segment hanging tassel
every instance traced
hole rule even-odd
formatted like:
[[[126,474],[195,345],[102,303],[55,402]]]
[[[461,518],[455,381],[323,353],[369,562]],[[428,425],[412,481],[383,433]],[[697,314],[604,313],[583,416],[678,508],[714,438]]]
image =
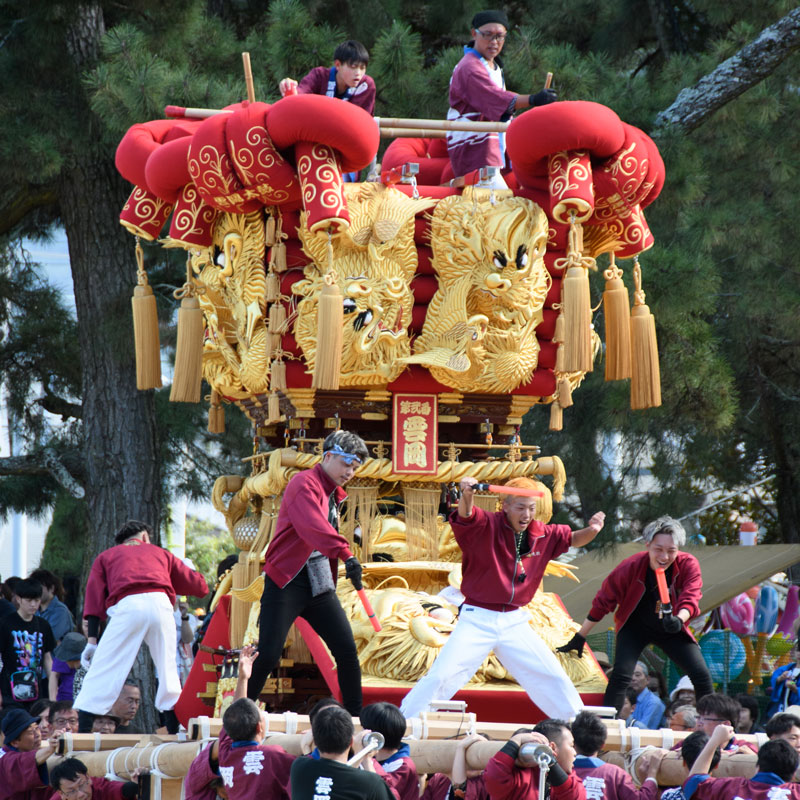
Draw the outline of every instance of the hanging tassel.
[[[281,417],[280,403],[280,399],[279,395],[276,391],[272,391],[269,396],[268,401],[268,424],[279,422]]]
[[[216,434],[225,432],[225,414],[221,396],[216,390],[212,390],[211,395],[206,398],[210,403],[209,410],[208,427],[207,429],[209,433]]]
[[[267,303],[274,303],[280,299],[280,281],[276,273],[272,272],[269,272],[266,280],[265,299]]]
[[[273,247],[276,241],[277,223],[276,216],[272,213],[268,213],[265,225],[265,243],[267,247]]]
[[[200,402],[201,396],[203,347],[205,326],[202,310],[197,299],[198,289],[192,278],[190,259],[187,259],[187,276],[185,285],[174,292],[173,296],[182,301],[178,314],[178,326],[174,373],[169,402]]]
[[[282,303],[278,302],[275,302],[270,305],[268,319],[268,331],[272,334],[282,334],[283,332],[282,328],[286,320],[286,310]]]
[[[610,267],[604,273],[606,287],[603,296],[605,323],[605,340],[606,346],[605,381],[623,380],[631,377],[631,365],[630,312],[628,291],[622,280],[622,271],[615,265],[615,255],[610,253]]]
[[[558,380],[557,391],[558,404],[562,409],[567,408],[573,405],[572,393],[572,389],[568,379],[565,377]]]
[[[558,400],[554,400],[551,404],[549,426],[549,430],[554,431],[561,431],[563,427],[563,412]]]
[[[135,251],[137,264],[137,284],[134,290],[132,301],[136,365],[137,389],[142,390],[158,388],[162,386],[161,378],[160,345],[156,302],[152,289],[149,285],[143,262],[143,253],[138,236],[136,239]]]
[[[339,390],[343,339],[343,297],[337,281],[337,276],[333,267],[333,252],[330,228],[328,234],[328,269],[320,295],[318,307],[316,349],[312,381],[312,387],[316,389],[331,390]]]
[[[634,258],[634,306],[631,312],[631,332],[632,368],[631,391],[631,408],[635,410],[661,406],[660,370],[654,317],[645,303],[646,296],[641,287],[641,271],[638,258]]]
[[[273,236],[273,243],[270,249],[269,261],[268,265],[271,271],[278,273],[285,272],[287,268],[286,247],[284,241],[289,235],[282,233],[282,219],[278,215]]]
[[[286,365],[280,355],[272,361],[270,369],[270,390],[273,392],[287,392],[286,373]]]
[[[568,268],[563,279],[561,305],[565,320],[563,350],[564,348],[564,372],[588,372],[592,370],[591,324],[591,308],[587,260],[582,259],[582,226],[574,220],[574,212],[570,226],[567,258]]]
[[[564,366],[565,360],[564,337],[564,332],[565,326],[563,313],[559,312],[556,322],[553,340],[559,345],[556,353],[555,370],[556,374],[565,372]]]

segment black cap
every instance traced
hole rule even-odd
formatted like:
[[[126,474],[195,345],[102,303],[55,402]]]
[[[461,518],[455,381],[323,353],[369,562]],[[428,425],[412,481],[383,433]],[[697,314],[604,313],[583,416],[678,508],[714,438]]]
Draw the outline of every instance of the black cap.
[[[501,10],[487,10],[476,13],[472,20],[471,25],[472,29],[477,29],[488,23],[497,23],[503,25],[507,30],[509,26],[508,16]]]
[[[0,728],[3,734],[5,743],[10,744],[14,741],[32,724],[40,722],[41,717],[33,717],[26,711],[22,709],[10,709],[3,718]]]

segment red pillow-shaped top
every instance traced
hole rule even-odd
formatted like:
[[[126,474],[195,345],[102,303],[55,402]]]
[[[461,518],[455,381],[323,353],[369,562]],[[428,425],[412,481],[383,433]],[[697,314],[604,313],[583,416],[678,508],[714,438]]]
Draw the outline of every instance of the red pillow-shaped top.
[[[341,156],[341,167],[344,172],[360,170],[370,164],[377,152],[379,141],[378,127],[371,115],[362,109],[347,102],[321,95],[305,94],[285,97],[271,107],[266,119],[268,132],[277,149],[286,149],[299,142],[319,143],[330,147]]]

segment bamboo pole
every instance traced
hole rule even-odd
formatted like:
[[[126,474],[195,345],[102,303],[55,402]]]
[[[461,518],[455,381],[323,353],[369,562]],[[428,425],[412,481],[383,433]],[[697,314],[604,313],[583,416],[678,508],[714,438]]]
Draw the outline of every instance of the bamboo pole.
[[[380,127],[393,128],[400,128],[425,129],[445,131],[458,131],[467,130],[472,131],[505,132],[508,128],[509,122],[487,121],[453,120],[375,117],[375,121]]]
[[[57,754],[67,756],[77,752],[95,752],[112,750],[122,747],[130,747],[143,746],[147,744],[160,744],[166,742],[178,742],[177,737],[172,735],[128,734],[110,734],[80,733],[74,734],[66,732],[59,737],[57,748]]]
[[[472,729],[495,740],[506,741],[525,722],[507,723],[476,720],[475,714],[455,712],[433,712],[420,716],[418,723],[409,721],[406,730],[406,736],[412,736],[420,740],[432,741],[450,739],[460,736]],[[669,749],[682,742],[692,731],[673,731],[669,729],[651,730],[625,727],[621,720],[603,719],[608,731],[604,750],[625,753],[640,747],[650,746]],[[268,734],[285,735],[288,728],[291,734],[302,733],[310,728],[308,715],[288,714],[267,714]],[[191,739],[205,738],[218,736],[222,726],[219,718],[198,717],[190,719],[187,731]],[[760,736],[738,733],[737,738],[759,745]],[[353,720],[356,731],[362,730],[359,719],[354,716]]]
[[[86,765],[91,776],[101,776],[110,772],[126,780],[134,769],[145,767],[156,770],[168,780],[178,782],[185,776],[192,762],[205,744],[201,742],[178,742],[159,745],[150,744],[103,753],[78,753],[74,755]],[[439,772],[448,774],[451,770],[458,742],[453,740],[425,741],[411,739],[409,743],[410,754],[419,775]],[[714,775],[720,777],[741,776],[752,777],[756,770],[756,754],[724,755]],[[467,749],[466,760],[468,769],[483,769],[505,743],[505,739],[501,741],[477,741]],[[680,785],[687,774],[677,752],[669,752],[662,762],[657,778],[660,785]],[[272,736],[268,740],[268,744],[282,746],[289,754],[300,756],[300,734]],[[622,765],[622,757],[615,753],[607,755],[606,760]],[[54,756],[48,766],[53,767],[59,760]]]
[[[243,52],[242,54],[243,66],[247,91],[248,102],[255,103],[255,97],[254,84],[249,52]]]

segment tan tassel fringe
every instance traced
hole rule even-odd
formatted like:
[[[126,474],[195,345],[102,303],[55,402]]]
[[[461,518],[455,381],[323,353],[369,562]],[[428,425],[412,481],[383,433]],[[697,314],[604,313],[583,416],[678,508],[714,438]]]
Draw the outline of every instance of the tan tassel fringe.
[[[567,408],[573,405],[572,393],[572,389],[568,379],[566,378],[562,378],[558,380],[557,391],[558,404],[562,409]]]
[[[631,384],[631,408],[636,410],[661,406],[660,370],[654,317],[645,303],[645,294],[641,289],[641,271],[638,260],[634,260],[634,281],[635,287],[634,304],[631,314],[632,375]]]
[[[617,266],[612,252],[610,256],[611,261],[609,269],[605,270],[606,287],[603,296],[606,353],[605,364],[605,381],[611,381],[631,378],[630,304],[628,291],[622,280],[622,272]]]
[[[273,216],[269,218],[275,221],[275,225],[274,230],[270,231],[268,222],[267,234],[268,238],[266,240],[270,248],[269,260],[268,264],[270,271],[277,273],[281,273],[287,270],[286,247],[284,240],[288,238],[288,235],[283,233],[282,228],[282,220],[279,214],[277,218]],[[271,238],[268,237],[271,232],[272,234]]]
[[[287,392],[286,373],[286,363],[279,357],[272,361],[270,369],[270,390],[273,392]]]
[[[316,349],[312,382],[312,387],[316,389],[331,390],[339,390],[343,341],[343,296],[337,282],[337,277],[333,267],[333,254],[330,230],[328,236],[328,251],[329,267],[320,296],[318,307]]]
[[[549,426],[549,430],[554,431],[561,431],[563,427],[563,412],[561,407],[557,400],[554,400],[551,404]]]
[[[500,508],[500,502],[498,494],[475,492],[473,498],[475,505],[485,511],[490,512],[497,512]]]
[[[276,241],[277,222],[275,214],[269,213],[266,220],[265,227],[265,243],[267,247],[272,247]]]
[[[346,515],[342,522],[342,532],[351,544],[355,544],[355,533],[356,527],[360,528],[361,545],[360,557],[363,562],[371,559],[371,550],[370,535],[373,522],[378,515],[378,481],[374,479],[356,479],[347,484],[348,499]]]
[[[280,299],[280,281],[276,273],[272,272],[269,272],[266,279],[265,299],[267,303],[274,303]]]
[[[274,391],[270,393],[268,400],[268,423],[272,423],[279,422],[281,418],[280,403],[280,398],[277,392]]]
[[[570,225],[567,255],[568,267],[562,285],[562,313],[565,319],[564,332],[564,372],[588,372],[592,370],[591,322],[592,316],[588,272],[588,264],[593,264],[592,259],[583,259],[582,224],[573,221]]]
[[[438,484],[418,484],[404,483],[403,491],[406,519],[406,539],[410,560],[435,560],[438,555],[438,510],[442,491]]]
[[[136,242],[137,280],[132,299],[132,308],[135,346],[137,389],[142,390],[158,388],[162,387],[161,376],[160,346],[156,300],[148,283],[143,264],[143,252],[137,236]]]
[[[283,332],[282,328],[286,320],[286,310],[284,306],[281,302],[274,302],[269,306],[268,325],[268,330],[270,334],[282,334]]]
[[[212,390],[211,395],[206,398],[210,401],[208,423],[208,432],[214,434],[225,433],[225,413],[222,404],[221,396],[216,390]]]
[[[203,313],[196,296],[197,288],[192,278],[190,262],[187,260],[187,280],[183,287],[173,293],[174,298],[182,300],[178,314],[177,337],[174,374],[169,401],[197,403],[201,398],[203,348],[205,327]]]
[[[556,354],[555,373],[561,373],[565,372],[564,366],[565,360],[564,335],[564,317],[563,313],[559,313],[556,322],[553,341],[559,344]]]

